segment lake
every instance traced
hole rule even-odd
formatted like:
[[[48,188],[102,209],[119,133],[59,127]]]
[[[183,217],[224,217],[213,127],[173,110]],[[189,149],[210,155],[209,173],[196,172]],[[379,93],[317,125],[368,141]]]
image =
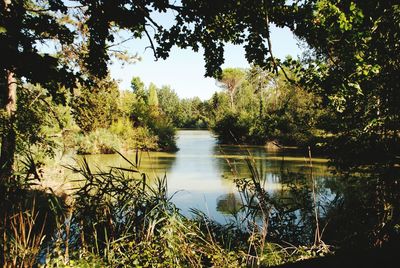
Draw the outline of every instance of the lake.
[[[234,206],[239,205],[240,201],[234,179],[235,177],[246,177],[250,176],[249,170],[244,158],[250,154],[255,166],[263,177],[265,190],[271,195],[277,195],[284,190],[281,174],[283,172],[294,172],[306,175],[310,174],[310,167],[306,157],[307,152],[302,153],[294,150],[276,151],[270,151],[262,146],[243,146],[219,145],[211,132],[203,130],[179,130],[177,134],[177,144],[179,151],[175,153],[155,152],[141,154],[141,169],[149,174],[150,178],[166,174],[168,183],[168,190],[173,202],[180,208],[183,214],[188,215],[191,208],[202,210],[213,219],[222,223],[230,219],[230,215]],[[118,155],[90,155],[86,157],[92,166],[97,166],[103,169],[109,166],[127,166],[127,162]],[[313,162],[313,174],[316,180],[323,180],[332,177],[327,167],[327,160],[315,158]],[[136,155],[128,154],[128,158],[134,159]]]
[[[191,208],[199,209],[211,218],[222,224],[229,222],[242,223],[245,215],[252,210],[251,203],[239,193],[235,184],[235,178],[250,178],[250,170],[244,158],[249,157],[253,160],[252,166],[257,170],[271,208],[269,216],[268,235],[269,241],[284,241],[294,244],[308,244],[313,243],[316,225],[313,194],[313,181],[315,188],[318,218],[323,241],[332,245],[351,248],[380,243],[390,236],[385,230],[397,230],[395,226],[397,217],[400,213],[399,203],[400,197],[400,183],[398,173],[392,171],[380,174],[374,173],[340,176],[331,174],[327,159],[313,157],[310,165],[307,151],[291,150],[270,150],[262,146],[244,146],[220,145],[211,132],[200,130],[182,130],[177,132],[177,144],[179,151],[175,153],[157,152],[141,153],[140,169],[148,174],[150,179],[166,175],[168,184],[168,192],[172,200],[184,215],[192,217]],[[106,170],[110,167],[128,167],[127,162],[120,155],[87,155],[86,157],[92,168],[98,167],[102,170]],[[135,154],[127,154],[128,159],[135,159]],[[261,218],[256,213],[253,219]],[[67,162],[71,165],[71,157],[69,157]]]

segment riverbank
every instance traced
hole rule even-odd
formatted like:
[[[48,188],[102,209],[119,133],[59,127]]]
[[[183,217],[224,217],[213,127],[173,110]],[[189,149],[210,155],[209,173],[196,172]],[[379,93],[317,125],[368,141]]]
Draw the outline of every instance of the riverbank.
[[[149,181],[155,181],[157,177],[167,176],[168,184],[168,196],[174,196],[172,200],[185,215],[189,215],[191,209],[195,208],[206,212],[211,217],[219,222],[224,223],[232,219],[230,206],[235,205],[230,200],[239,198],[234,180],[238,177],[246,177],[251,175],[245,161],[249,152],[258,170],[263,173],[264,187],[272,195],[278,194],[282,188],[288,187],[282,181],[282,171],[287,170],[294,173],[309,174],[310,170],[308,159],[301,155],[299,151],[270,151],[262,146],[248,146],[220,145],[212,133],[204,130],[182,130],[177,132],[177,144],[180,150],[174,153],[160,152],[139,152],[138,158],[141,170],[148,174]],[[55,171],[50,172],[55,175],[57,183],[62,185],[78,179],[76,175],[59,166],[75,165],[74,159],[79,160],[86,159],[93,173],[99,168],[118,167],[129,168],[129,164],[118,154],[80,155],[67,155],[54,166]],[[333,178],[326,163],[326,159],[314,158],[313,163],[313,174],[317,180],[329,180]],[[136,160],[136,152],[130,152],[123,155],[132,161]]]
[[[274,242],[263,243],[266,238],[261,231],[265,226],[251,230],[245,226],[253,226],[252,221],[238,225],[217,223],[203,212],[196,211],[191,218],[183,216],[167,196],[167,180],[160,178],[152,183],[147,180],[147,175],[137,168],[137,162],[132,162],[129,170],[114,168],[100,172],[92,172],[87,162],[83,161],[73,171],[78,173],[84,178],[83,184],[72,193],[73,202],[67,204],[63,198],[37,190],[32,190],[28,184],[15,185],[12,192],[1,191],[2,207],[7,206],[0,229],[4,234],[0,239],[4,247],[1,262],[6,265],[16,262],[29,266],[36,265],[50,267],[77,267],[89,265],[104,266],[134,266],[138,265],[149,266],[159,265],[176,266],[207,266],[229,267],[278,264],[299,259],[313,257],[306,248],[286,248]],[[23,236],[22,230],[28,230],[31,236]],[[34,183],[34,174],[25,174],[29,176]]]
[[[55,234],[45,234],[49,239],[37,244],[31,244],[27,250],[35,250],[32,256],[37,263],[38,254],[44,254],[40,259],[49,267],[70,267],[83,266],[89,263],[101,266],[126,265],[157,265],[208,266],[213,265],[225,267],[274,265],[332,254],[338,249],[348,252],[355,248],[366,249],[378,243],[385,243],[387,237],[393,237],[393,228],[386,228],[379,232],[383,220],[390,227],[390,219],[382,219],[388,203],[394,205],[398,201],[399,185],[386,177],[383,184],[375,174],[368,177],[341,177],[330,173],[325,159],[314,159],[312,167],[308,158],[295,155],[286,155],[280,151],[268,151],[262,146],[234,146],[220,145],[209,131],[179,131],[177,142],[181,148],[177,153],[146,152],[141,155],[105,155],[79,156],[69,175],[79,176],[80,181],[68,195],[72,202],[65,202],[65,196],[49,191],[44,195],[50,204],[46,213],[57,213],[51,217],[57,221]],[[14,228],[17,224],[28,228],[33,219],[24,216],[16,222],[8,221],[1,226],[8,226],[6,256],[22,258],[17,251],[10,252]],[[29,215],[35,215],[31,198],[22,198],[19,202],[31,201],[23,206]],[[18,202],[11,202],[11,208],[16,208],[15,215],[20,211]],[[62,173],[56,170],[50,177],[62,177]],[[70,177],[64,183],[73,183],[77,177]],[[44,253],[45,248],[52,248],[51,254]],[[253,156],[243,160],[244,155],[249,153]],[[35,234],[38,239],[44,235],[40,232]],[[44,188],[31,189],[41,193]],[[376,195],[376,189],[380,189],[380,196]],[[128,220],[120,215],[130,215]],[[31,192],[28,184],[25,192]],[[5,196],[0,200],[11,200]],[[1,219],[15,219],[6,216]],[[73,162],[72,156],[68,161]]]

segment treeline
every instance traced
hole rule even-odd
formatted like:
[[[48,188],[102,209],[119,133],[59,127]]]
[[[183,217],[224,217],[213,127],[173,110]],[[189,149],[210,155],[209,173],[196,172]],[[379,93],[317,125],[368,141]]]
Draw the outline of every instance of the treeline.
[[[276,74],[253,65],[250,69],[230,68],[224,69],[220,78],[216,79],[216,84],[222,89],[213,94],[211,98],[203,101],[196,97],[189,99],[180,99],[173,89],[168,86],[158,88],[152,83],[146,90],[139,77],[133,78],[132,83],[133,92],[124,92],[123,94],[135,96],[142,96],[145,103],[146,97],[152,95],[157,102],[158,110],[170,124],[177,128],[208,129],[214,131],[220,143],[231,144],[251,144],[264,145],[272,143],[278,146],[295,146],[302,147],[323,145],[324,139],[331,134],[325,126],[335,118],[330,117],[330,109],[323,105],[321,98],[315,94],[293,82],[292,79],[298,79],[293,72],[288,71]],[[148,111],[136,106],[132,115],[136,121],[145,122]]]
[[[209,127],[210,116],[206,114],[210,109],[209,103],[201,101],[198,97],[187,99],[180,99],[174,90],[167,86],[159,88],[152,83],[146,87],[139,77],[133,77],[130,90],[119,90],[118,85],[112,78],[101,79],[93,78],[90,84],[77,84],[73,91],[60,87],[55,94],[50,94],[46,88],[21,81],[18,91],[14,125],[12,127],[15,131],[17,155],[25,155],[29,154],[40,160],[53,155],[60,150],[64,151],[73,150],[80,154],[112,153],[116,151],[128,151],[137,149],[159,151],[176,151],[176,128],[205,129]],[[5,117],[1,117],[0,134],[10,132]]]
[[[73,91],[60,87],[55,91],[39,86],[19,81],[16,111],[13,117],[13,124],[8,124],[8,116],[5,112],[1,114],[0,134],[4,136],[15,136],[16,152],[20,155],[28,153],[35,155],[40,159],[47,155],[51,155],[61,147],[64,151],[72,149],[81,154],[111,153],[115,150],[126,151],[138,149],[172,151],[176,151],[176,129],[211,129],[222,144],[247,144],[307,147],[321,151],[344,168],[362,163],[376,162],[374,155],[381,155],[378,159],[392,159],[398,147],[396,132],[388,130],[383,134],[368,134],[383,122],[372,119],[376,115],[381,115],[385,110],[374,108],[375,114],[369,112],[368,116],[355,116],[345,109],[345,99],[338,95],[327,95],[321,90],[320,79],[326,64],[313,62],[306,58],[295,60],[287,58],[277,73],[257,66],[248,69],[230,68],[224,69],[215,82],[222,90],[215,92],[211,98],[203,101],[198,98],[181,99],[170,86],[158,87],[151,83],[146,87],[139,77],[132,78],[130,90],[120,91],[116,82],[109,77],[101,79],[93,78],[90,83],[77,83]],[[365,126],[354,127],[362,121]],[[362,114],[355,105],[358,114]],[[364,146],[355,146],[359,143]]]
[[[321,117],[325,114],[320,105],[320,98],[296,85],[290,83],[282,72],[276,75],[254,66],[247,70],[231,68],[224,69],[221,77],[218,81],[219,85],[226,90],[214,94],[209,102],[212,107],[210,117],[211,126],[221,142],[226,143],[265,144],[272,141],[275,145],[296,146],[304,146],[315,145],[321,132],[319,124]]]
[[[72,93],[60,88],[57,95],[50,96],[46,89],[28,84],[19,90],[16,118],[18,151],[34,148],[40,155],[49,152],[55,147],[62,145],[65,150],[73,148],[81,154],[111,153],[115,150],[127,151],[137,149],[173,151],[178,149],[175,142],[176,129],[211,129],[222,144],[251,144],[264,145],[270,143],[279,146],[313,147],[313,149],[327,149],[330,141],[337,131],[337,107],[329,106],[324,98],[303,84],[301,80],[307,78],[307,73],[298,73],[294,67],[281,69],[277,74],[253,65],[250,69],[229,68],[224,69],[221,76],[215,81],[222,90],[214,93],[211,99],[202,101],[198,97],[187,99],[180,99],[176,92],[169,86],[158,87],[151,82],[147,87],[139,77],[133,77],[130,90],[120,91],[116,82],[109,78],[93,80],[91,85],[78,85]],[[289,59],[284,64],[298,64],[298,69],[303,63]],[[6,124],[2,124],[2,131],[5,132]]]
[[[80,154],[112,153],[116,151],[126,151],[138,149],[172,151],[176,150],[175,135],[175,128],[170,119],[158,104],[157,93],[154,85],[135,91],[120,91],[116,82],[109,77],[105,79],[94,79],[91,85],[77,85],[73,92],[59,88],[56,95],[49,95],[47,89],[40,86],[22,82],[19,89],[15,114],[15,123],[11,126],[6,124],[5,118],[0,118],[3,122],[0,126],[0,134],[10,132],[10,126],[15,133],[16,153],[20,156],[32,155],[37,161],[43,161],[46,157],[51,157],[61,150],[64,152],[73,150]]]
[[[197,97],[180,99],[177,94],[170,86],[164,85],[159,88],[152,83],[146,89],[143,83],[138,76],[132,79],[132,88],[133,92],[124,92],[124,94],[135,96],[141,96],[144,102],[150,98],[150,95],[152,99],[151,102],[156,103],[159,113],[166,117],[166,120],[176,128],[205,129],[209,127],[209,117],[207,113],[211,107],[209,106],[207,102],[201,100]],[[137,115],[133,115],[138,121],[145,120],[146,111],[138,107],[134,110]]]
[[[142,104],[137,103],[127,110],[132,112],[130,116],[133,122],[146,122],[149,114],[152,114],[144,107],[157,106],[158,113],[175,128],[210,129],[214,132],[221,143],[230,144],[251,144],[264,145],[271,142],[279,146],[313,146],[322,141],[322,137],[328,135],[323,128],[323,124],[330,120],[328,109],[324,108],[320,98],[316,95],[293,83],[282,73],[275,74],[254,65],[250,69],[230,68],[224,69],[220,78],[215,80],[221,90],[214,93],[210,99],[202,101],[197,97],[189,99],[180,99],[176,92],[168,86],[157,87],[151,83],[147,89],[139,77],[133,77],[132,82],[132,91],[123,91],[126,104],[128,99],[140,99]],[[145,103],[152,103],[150,106]]]

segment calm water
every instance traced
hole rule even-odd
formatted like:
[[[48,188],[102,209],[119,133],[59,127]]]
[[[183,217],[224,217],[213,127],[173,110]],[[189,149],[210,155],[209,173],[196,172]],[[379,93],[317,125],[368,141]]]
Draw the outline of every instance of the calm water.
[[[310,174],[310,168],[301,152],[286,152],[268,151],[265,147],[259,146],[243,147],[218,145],[211,132],[195,130],[196,131],[183,130],[178,132],[177,143],[179,151],[175,153],[142,153],[141,158],[141,169],[147,172],[152,177],[167,175],[169,192],[174,203],[181,209],[184,214],[188,215],[190,208],[200,209],[216,220],[222,223],[229,219],[231,213],[241,203],[233,180],[235,176],[248,177],[250,172],[243,158],[250,153],[255,161],[255,165],[264,178],[264,187],[272,197],[284,194],[285,190],[281,172],[294,172],[306,175]],[[92,165],[104,168],[108,166],[127,166],[126,162],[118,155],[93,155],[86,157]],[[313,159],[313,175],[317,180],[322,181],[332,178],[327,168],[326,159]],[[334,198],[329,191],[324,193],[325,197]],[[134,155],[127,155],[131,158],[134,159]]]
[[[249,169],[243,158],[251,154],[267,194],[268,202],[273,208],[269,214],[268,237],[269,241],[285,241],[295,244],[313,244],[316,226],[312,188],[312,178],[315,179],[319,224],[323,230],[323,239],[325,243],[342,247],[355,248],[383,243],[399,231],[397,223],[400,222],[400,179],[399,172],[387,171],[380,173],[365,173],[352,176],[334,176],[328,168],[326,159],[313,158],[312,170],[307,161],[307,152],[291,151],[272,151],[260,146],[243,147],[218,145],[214,136],[208,131],[178,131],[177,144],[180,150],[175,153],[142,153],[140,169],[152,178],[167,175],[169,194],[174,202],[186,216],[191,216],[190,208],[200,209],[212,218],[221,223],[234,220],[241,224],[244,214],[255,209],[239,209],[250,203],[242,200],[234,183],[234,178],[249,178]],[[103,171],[112,166],[130,167],[119,155],[92,155],[86,157],[93,168],[97,166]],[[259,220],[259,214],[255,213],[254,218]],[[133,154],[127,158],[136,159]]]

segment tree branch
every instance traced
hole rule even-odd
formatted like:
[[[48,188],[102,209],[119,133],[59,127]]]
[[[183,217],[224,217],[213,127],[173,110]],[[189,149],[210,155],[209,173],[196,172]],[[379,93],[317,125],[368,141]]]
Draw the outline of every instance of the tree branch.
[[[144,31],[150,43],[150,46],[146,47],[145,50],[148,48],[151,48],[153,52],[155,59],[156,62],[158,59],[155,47],[153,42],[147,30],[146,29],[145,27],[144,30]]]
[[[278,63],[277,62],[273,54],[272,49],[272,42],[270,36],[269,18],[268,14],[267,7],[268,6],[264,5],[265,12],[266,16],[265,14],[266,32],[266,37],[268,46],[268,50],[271,57],[272,62],[274,67],[274,70],[277,74],[278,72],[278,66],[280,70],[281,69],[283,74],[288,81],[298,87],[299,87],[295,81],[288,76],[284,68]]]
[[[135,39],[135,37],[133,36],[130,37],[125,39],[117,43],[111,44],[105,47],[105,49],[109,49],[109,48],[121,45],[131,40]]]

